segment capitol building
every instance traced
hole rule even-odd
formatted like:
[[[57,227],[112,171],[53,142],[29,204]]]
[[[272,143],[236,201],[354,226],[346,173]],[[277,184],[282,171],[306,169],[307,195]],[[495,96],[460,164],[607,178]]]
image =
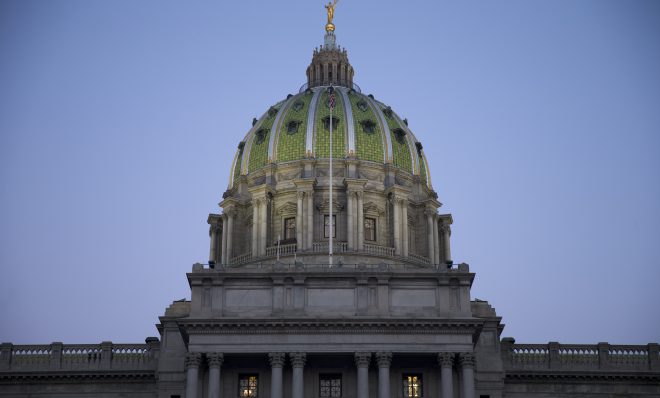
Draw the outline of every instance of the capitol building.
[[[311,62],[305,71],[306,85],[267,108],[242,137],[234,136],[236,150],[218,212],[209,215],[209,259],[207,264],[194,264],[187,274],[192,299],[173,302],[158,319],[158,337],[148,337],[144,344],[77,344],[15,345],[4,342],[0,348],[0,397],[317,398],[335,397],[358,398],[660,397],[660,354],[658,345],[562,344],[521,344],[503,334],[503,319],[488,302],[470,298],[475,275],[468,264],[453,262],[451,248],[452,214],[444,214],[428,167],[435,149],[423,145],[394,107],[360,91],[346,49],[338,44],[333,23],[334,5],[329,3],[323,43],[313,51]]]

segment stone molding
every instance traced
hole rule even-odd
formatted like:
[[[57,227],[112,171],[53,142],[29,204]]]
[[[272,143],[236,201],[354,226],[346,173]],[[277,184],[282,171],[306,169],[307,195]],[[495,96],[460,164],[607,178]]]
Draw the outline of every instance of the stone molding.
[[[378,352],[375,354],[377,363],[379,368],[389,368],[391,364],[392,358],[392,353],[390,352]]]
[[[275,368],[279,367],[283,367],[286,358],[285,353],[281,352],[272,352],[268,354],[269,361],[271,365],[271,367]]]
[[[187,355],[186,353],[185,364],[185,369],[194,368],[199,368],[202,358],[201,353],[188,353]]]
[[[209,368],[216,367],[221,367],[224,361],[224,355],[221,353],[207,353],[206,355],[207,363]]]
[[[302,368],[305,366],[306,360],[306,353],[302,352],[295,352],[289,354],[290,360],[291,363],[293,368]]]
[[[446,352],[444,353],[439,353],[437,356],[438,364],[442,367],[447,367],[451,368],[453,366],[454,362],[455,354],[453,353]]]
[[[356,352],[354,356],[356,365],[358,368],[361,367],[368,367],[370,363],[372,354],[369,352]]]

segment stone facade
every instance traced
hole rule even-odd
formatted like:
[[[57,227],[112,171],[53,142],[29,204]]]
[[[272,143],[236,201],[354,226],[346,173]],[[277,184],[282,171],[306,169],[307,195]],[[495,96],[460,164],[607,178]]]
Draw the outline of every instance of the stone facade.
[[[158,320],[159,338],[147,338],[145,344],[51,345],[16,346],[4,342],[0,352],[0,397],[93,397],[226,398],[231,397],[286,398],[396,398],[419,397],[454,398],[549,397],[660,397],[660,355],[657,344],[642,346],[535,344],[516,344],[512,338],[501,338],[504,324],[489,303],[471,299],[470,292],[475,275],[467,264],[453,264],[450,243],[452,215],[438,213],[441,206],[433,189],[422,145],[390,107],[358,92],[346,52],[335,45],[333,32],[308,68],[308,86],[272,107],[255,123],[239,146],[230,175],[230,184],[220,204],[223,211],[208,217],[210,243],[208,264],[195,264],[187,277],[191,290],[191,301],[175,301]],[[329,131],[325,131],[325,119],[333,121],[333,173],[329,172]],[[328,83],[336,84],[336,109],[327,108]],[[328,262],[329,236],[333,234],[334,262]]]

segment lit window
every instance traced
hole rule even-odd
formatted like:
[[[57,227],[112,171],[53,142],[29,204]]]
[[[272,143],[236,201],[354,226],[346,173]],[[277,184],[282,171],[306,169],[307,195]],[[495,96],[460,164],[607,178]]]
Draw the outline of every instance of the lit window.
[[[419,398],[423,397],[422,380],[422,374],[403,374],[403,397],[408,398]]]
[[[376,241],[376,220],[372,218],[365,218],[364,221],[364,237],[365,241]]]
[[[319,394],[321,398],[330,397],[342,397],[342,386],[341,388],[342,379],[340,374],[322,374],[318,376],[320,378],[319,382],[320,394]]]
[[[258,397],[258,375],[239,375],[239,397]]]
[[[324,237],[329,239],[330,235],[330,220],[329,215],[325,215],[324,218]],[[336,215],[333,215],[332,224],[332,237],[336,239]]]
[[[286,218],[284,221],[284,236],[286,240],[296,238],[296,219],[292,217],[293,218]]]

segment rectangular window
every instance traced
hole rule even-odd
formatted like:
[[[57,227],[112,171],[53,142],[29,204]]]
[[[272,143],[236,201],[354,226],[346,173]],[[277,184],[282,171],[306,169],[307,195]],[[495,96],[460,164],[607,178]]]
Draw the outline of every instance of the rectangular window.
[[[367,241],[376,241],[376,220],[372,218],[364,218],[364,240]]]
[[[319,395],[321,398],[330,397],[342,397],[342,378],[341,374],[320,374],[319,377]]]
[[[284,239],[286,240],[295,239],[296,237],[296,220],[293,216],[292,218],[286,218],[284,221]]]
[[[329,215],[325,215],[324,218],[324,237],[329,239],[330,235],[330,219]],[[336,215],[332,215],[332,237],[336,239],[336,227],[337,229],[336,220]]]
[[[244,397],[258,397],[258,376],[254,374],[240,374],[239,377],[239,397],[243,398]]]
[[[403,397],[408,398],[419,398],[423,397],[422,380],[422,374],[403,374]]]

